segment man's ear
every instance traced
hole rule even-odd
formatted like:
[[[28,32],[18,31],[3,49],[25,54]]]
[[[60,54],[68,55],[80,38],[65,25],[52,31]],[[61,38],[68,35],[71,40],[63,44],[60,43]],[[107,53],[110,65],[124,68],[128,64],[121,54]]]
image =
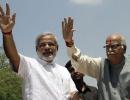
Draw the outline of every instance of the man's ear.
[[[124,52],[126,53],[127,46],[124,45]]]
[[[128,48],[124,45],[122,45],[121,48],[124,49],[124,53],[126,53],[126,48]]]

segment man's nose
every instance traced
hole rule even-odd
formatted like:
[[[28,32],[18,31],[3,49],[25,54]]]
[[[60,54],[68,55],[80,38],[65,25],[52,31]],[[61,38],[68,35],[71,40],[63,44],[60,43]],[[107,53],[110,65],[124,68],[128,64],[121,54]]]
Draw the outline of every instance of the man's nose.
[[[111,45],[108,49],[108,51],[112,51]]]
[[[50,51],[50,46],[47,44],[46,44],[44,49],[48,51],[49,49]]]
[[[48,48],[50,47],[49,44],[46,44],[45,47]]]

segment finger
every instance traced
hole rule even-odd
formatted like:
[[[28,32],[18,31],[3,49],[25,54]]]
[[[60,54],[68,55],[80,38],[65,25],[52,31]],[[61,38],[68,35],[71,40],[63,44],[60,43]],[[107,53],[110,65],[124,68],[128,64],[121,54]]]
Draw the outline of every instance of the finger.
[[[68,23],[71,23],[73,19],[70,17],[68,17]]]
[[[67,28],[67,20],[68,19],[64,18],[64,27]]]
[[[64,22],[62,20],[62,31],[64,35]]]
[[[12,31],[13,27],[15,23],[16,22],[13,22],[9,25],[7,26],[12,29],[8,30],[11,31]]]
[[[75,33],[73,32],[77,30],[73,29],[72,28],[71,33]]]
[[[0,28],[2,32],[3,31],[2,24],[0,24]]]
[[[62,30],[63,36],[65,39],[66,33],[66,29],[64,21],[62,23]]]
[[[62,30],[64,30],[64,22],[62,20]]]
[[[73,29],[73,20],[70,16],[68,19],[68,24],[70,29]]]
[[[67,32],[68,30],[68,19],[66,18],[64,18],[64,34],[69,32]]]
[[[15,12],[12,16],[12,20],[14,23],[16,18],[16,14]]]
[[[72,17],[68,17],[68,23],[70,23],[72,19],[70,18]]]
[[[9,3],[6,3],[6,15],[10,16],[10,10]]]
[[[73,23],[74,23],[73,19],[71,19],[71,29],[73,29]]]
[[[0,6],[0,15],[3,15],[1,16],[5,15],[1,5]]]
[[[64,19],[64,23],[66,24],[67,23],[67,19],[65,17]]]
[[[6,3],[10,4],[10,0],[6,0]]]

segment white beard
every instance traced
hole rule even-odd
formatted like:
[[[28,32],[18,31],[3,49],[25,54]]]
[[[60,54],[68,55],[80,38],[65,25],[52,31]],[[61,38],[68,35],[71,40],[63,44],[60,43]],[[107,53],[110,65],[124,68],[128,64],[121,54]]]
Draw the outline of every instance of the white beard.
[[[39,58],[43,60],[48,62],[53,61],[53,60],[55,57],[55,55],[51,55],[47,56],[47,57],[43,55],[37,51],[37,54]]]

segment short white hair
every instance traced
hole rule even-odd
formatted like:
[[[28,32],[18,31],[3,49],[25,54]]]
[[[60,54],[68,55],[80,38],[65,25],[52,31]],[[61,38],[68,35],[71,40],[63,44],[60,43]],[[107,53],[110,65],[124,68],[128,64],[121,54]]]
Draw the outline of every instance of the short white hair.
[[[126,40],[124,36],[120,34],[121,40],[121,44],[126,46]]]
[[[42,36],[43,37],[49,35],[53,36],[55,38],[55,42],[58,46],[57,39],[57,37],[51,32],[46,32],[39,34],[36,39],[35,42],[35,44],[37,47]]]

